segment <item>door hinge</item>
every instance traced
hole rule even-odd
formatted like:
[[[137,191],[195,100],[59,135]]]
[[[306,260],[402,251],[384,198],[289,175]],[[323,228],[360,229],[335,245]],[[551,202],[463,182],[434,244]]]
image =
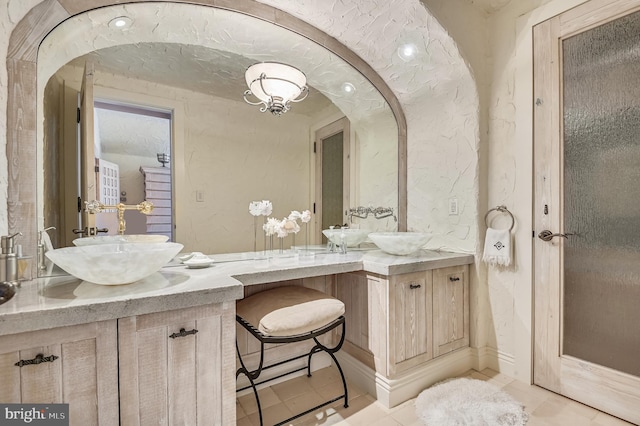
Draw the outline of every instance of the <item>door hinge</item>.
[[[81,121],[81,112],[80,108],[77,108],[77,123],[80,123]]]
[[[316,147],[317,143],[315,142],[314,141],[313,148],[313,153],[316,153]]]
[[[94,169],[95,173],[99,173],[100,169],[99,170],[99,166],[95,165],[97,166],[94,166]]]
[[[82,210],[82,201],[81,197],[77,197],[77,204],[78,212],[79,214]]]
[[[316,211],[316,204],[314,201],[313,206],[313,212],[315,215]]]

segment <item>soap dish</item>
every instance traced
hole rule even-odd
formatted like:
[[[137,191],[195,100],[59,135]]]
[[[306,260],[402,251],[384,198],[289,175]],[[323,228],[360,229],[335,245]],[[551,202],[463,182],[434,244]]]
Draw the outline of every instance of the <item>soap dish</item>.
[[[214,261],[211,259],[207,257],[199,257],[197,258],[192,258],[183,262],[187,267],[192,269],[201,268],[206,268],[212,265]]]
[[[204,256],[203,253],[199,252],[194,252],[186,254],[177,257],[178,260],[182,263],[184,263],[189,260],[195,257],[202,257]]]

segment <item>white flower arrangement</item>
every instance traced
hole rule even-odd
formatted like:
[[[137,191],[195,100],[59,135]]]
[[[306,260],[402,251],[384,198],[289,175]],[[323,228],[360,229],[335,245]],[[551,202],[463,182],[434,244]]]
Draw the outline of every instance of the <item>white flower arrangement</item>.
[[[288,219],[293,220],[295,221],[299,219],[304,223],[308,223],[311,219],[311,212],[308,210],[306,210],[302,212],[296,211],[292,211],[289,216]]]
[[[287,217],[289,218],[284,218],[282,222],[281,223],[281,228],[286,232],[285,236],[289,234],[290,233],[296,233],[296,234],[300,231],[300,227],[296,221],[296,220],[291,218],[291,216]]]
[[[263,226],[263,230],[265,231],[266,236],[270,236],[274,235],[278,233],[281,227],[281,221],[275,218],[268,218],[266,222]]]
[[[272,212],[273,207],[271,202],[268,200],[263,200],[261,201],[254,201],[249,204],[249,209],[250,213],[254,216],[269,216]]]
[[[296,220],[300,219],[305,224],[309,222],[311,218],[311,212],[308,210],[301,212],[293,210],[289,216],[279,220],[275,218],[267,218],[263,227],[264,232],[267,237],[277,236],[279,238],[284,238],[293,233],[295,242],[295,235],[302,229]],[[254,202],[250,203],[250,211],[253,216],[263,215],[267,210],[267,206],[260,203],[268,203],[268,211],[271,212],[272,208],[271,203],[267,201],[263,201],[261,202]]]

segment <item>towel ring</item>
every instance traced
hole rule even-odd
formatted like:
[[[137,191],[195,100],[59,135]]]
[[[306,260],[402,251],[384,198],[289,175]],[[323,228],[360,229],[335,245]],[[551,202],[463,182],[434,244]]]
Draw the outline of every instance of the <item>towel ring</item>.
[[[488,218],[489,214],[493,211],[498,211],[503,213],[507,213],[510,216],[511,220],[511,225],[509,229],[510,232],[513,228],[515,224],[515,219],[512,213],[508,210],[506,206],[502,205],[500,205],[491,209],[486,213],[484,218],[486,226],[489,227]]]

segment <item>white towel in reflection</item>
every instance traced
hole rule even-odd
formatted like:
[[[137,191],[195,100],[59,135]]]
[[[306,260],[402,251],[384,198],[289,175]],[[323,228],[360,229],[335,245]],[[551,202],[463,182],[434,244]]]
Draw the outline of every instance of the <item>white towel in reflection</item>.
[[[53,250],[54,248],[49,235],[46,231],[42,231],[41,233],[41,237],[42,243],[43,244],[45,248],[45,252]]]
[[[486,234],[484,246],[484,251],[482,260],[490,265],[497,266],[495,265],[508,266],[511,264],[511,246],[511,234],[509,229],[500,229],[488,228]]]

